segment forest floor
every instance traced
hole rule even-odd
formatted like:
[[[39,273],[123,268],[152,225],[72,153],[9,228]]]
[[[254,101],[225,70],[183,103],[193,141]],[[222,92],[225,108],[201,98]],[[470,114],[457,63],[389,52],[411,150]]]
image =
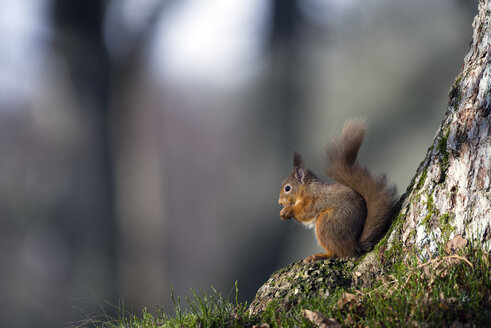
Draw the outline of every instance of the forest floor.
[[[172,315],[159,308],[152,315],[146,308],[139,314],[131,314],[121,310],[118,318],[110,318],[104,315],[89,320],[77,326],[82,327],[120,328],[154,327],[343,327],[479,327],[488,326],[491,321],[491,256],[478,246],[470,244],[455,252],[451,252],[440,246],[440,254],[424,261],[415,253],[392,262],[370,287],[364,288],[353,284],[337,288],[329,297],[320,297],[300,299],[293,306],[286,309],[273,300],[261,314],[250,315],[247,304],[238,302],[238,288],[236,284],[228,298],[212,288],[212,293],[198,294],[194,291],[192,297],[184,300],[188,306],[186,311],[182,306],[181,299],[173,294],[174,309]]]

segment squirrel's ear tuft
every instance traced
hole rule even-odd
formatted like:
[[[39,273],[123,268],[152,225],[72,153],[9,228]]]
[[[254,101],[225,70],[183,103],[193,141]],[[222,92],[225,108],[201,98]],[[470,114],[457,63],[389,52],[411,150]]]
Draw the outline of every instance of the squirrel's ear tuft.
[[[293,159],[293,168],[295,168],[300,167],[305,168],[304,160],[303,159],[299,152],[295,151],[294,150]]]
[[[293,161],[294,175],[296,179],[299,183],[303,183],[304,181],[305,175],[306,173],[305,164],[301,155],[296,151],[294,152]]]

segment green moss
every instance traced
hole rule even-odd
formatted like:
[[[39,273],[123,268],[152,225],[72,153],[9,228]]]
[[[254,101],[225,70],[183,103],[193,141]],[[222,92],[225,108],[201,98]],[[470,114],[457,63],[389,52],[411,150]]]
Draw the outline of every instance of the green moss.
[[[425,216],[421,221],[421,226],[422,224],[425,228],[425,231],[428,232],[432,231],[431,230],[430,223],[429,225],[431,219],[435,213],[434,205],[434,201],[432,195],[428,195],[427,202],[426,200],[426,205],[428,213]]]
[[[461,73],[453,85],[451,90],[449,94],[449,105],[455,109],[459,106],[462,100],[462,96],[461,89],[460,85],[459,85],[462,79],[462,75]]]
[[[413,230],[411,230],[408,236],[410,237],[408,238],[412,240],[415,236],[416,232],[416,231],[414,228]]]
[[[440,140],[437,145],[437,149],[441,157],[442,161],[444,164],[448,164],[449,156],[448,152],[447,151],[447,143],[450,132],[450,131],[448,128]]]
[[[400,233],[402,226],[404,222],[405,216],[403,213],[399,213],[395,219],[394,218],[393,225],[393,230],[398,231],[396,232]]]
[[[397,263],[401,258],[402,253],[403,255],[403,245],[400,239],[395,239],[392,243],[388,249],[385,253],[386,258],[391,260],[392,264],[393,265]]]
[[[450,131],[448,128],[440,139],[437,145],[437,149],[439,156],[440,176],[439,183],[443,183],[445,181],[446,177],[446,171],[448,167],[449,163],[449,154],[447,150],[447,144]]]
[[[462,71],[457,77],[454,83],[454,85],[459,85],[461,81],[463,76]]]
[[[451,221],[452,219],[449,213],[445,213],[440,216],[438,220],[439,226],[441,230],[444,242],[448,240],[451,234],[451,233],[455,231],[455,227],[451,225]]]
[[[421,170],[427,170],[427,167],[425,167],[425,162],[427,165],[427,163],[426,159],[422,161],[421,161],[416,171],[416,173],[412,178],[407,188],[406,187],[405,195],[409,195],[411,193],[416,182],[416,179],[419,174],[420,171],[421,173]],[[428,156],[432,153],[433,149],[433,145],[431,145],[428,149],[425,158],[428,158]],[[419,179],[418,182],[419,184]]]
[[[384,250],[385,250],[386,246],[387,248],[387,243],[390,233],[388,233],[375,245],[374,250],[374,252],[379,253]]]
[[[413,193],[411,198],[410,201],[411,204],[419,204],[421,200],[421,193],[417,192],[416,192],[414,193]]]
[[[388,231],[384,236],[374,247],[374,252],[378,253],[380,257],[381,255],[380,253],[385,251],[387,247],[388,240],[391,234],[394,233],[398,236],[400,235],[402,228],[404,222],[405,216],[403,213],[399,213],[396,217],[392,222],[391,226],[388,230]],[[394,238],[398,240],[398,237]]]
[[[421,189],[424,184],[425,181],[427,177],[427,168],[425,168],[422,173],[418,182],[418,183],[416,187],[416,191],[417,190]]]
[[[401,232],[405,217],[404,213],[399,213],[399,215],[394,219],[390,228],[387,234],[375,245],[374,250],[379,267],[395,266],[399,265],[403,260],[405,254],[403,250],[404,246],[401,240]],[[394,233],[394,237],[390,245],[388,243],[389,237]]]

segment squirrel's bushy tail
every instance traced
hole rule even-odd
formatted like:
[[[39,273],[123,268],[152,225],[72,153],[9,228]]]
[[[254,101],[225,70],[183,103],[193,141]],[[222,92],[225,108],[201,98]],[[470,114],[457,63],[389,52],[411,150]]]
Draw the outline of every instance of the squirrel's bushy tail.
[[[360,248],[366,251],[370,250],[381,238],[385,233],[390,225],[396,210],[396,190],[394,186],[389,186],[386,179],[385,175],[373,177],[370,172],[356,161],[357,155],[366,131],[366,123],[362,120],[351,120],[346,123],[343,129],[341,136],[336,139],[326,147],[327,160],[327,165],[325,169],[326,174],[334,180],[355,190],[365,199],[367,207],[367,215],[363,230],[359,238],[359,244]]]

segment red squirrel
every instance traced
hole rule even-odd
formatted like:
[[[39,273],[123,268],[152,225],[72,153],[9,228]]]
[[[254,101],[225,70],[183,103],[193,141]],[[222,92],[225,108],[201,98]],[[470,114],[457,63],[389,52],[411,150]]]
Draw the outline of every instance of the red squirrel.
[[[294,152],[293,161],[293,170],[282,184],[278,203],[283,206],[280,215],[281,219],[286,220],[292,218],[314,229],[318,243],[325,249],[325,253],[314,254],[306,258],[303,262],[310,262],[327,258],[351,256],[364,251],[369,251],[383,236],[391,223],[397,207],[396,190],[394,186],[388,185],[385,175],[375,177],[365,168],[356,161],[357,155],[366,131],[366,123],[361,120],[352,120],[345,123],[341,136],[334,140],[326,147],[327,161],[325,168],[325,172],[335,183],[326,183],[320,180],[313,172],[306,168],[304,161],[298,152]]]

